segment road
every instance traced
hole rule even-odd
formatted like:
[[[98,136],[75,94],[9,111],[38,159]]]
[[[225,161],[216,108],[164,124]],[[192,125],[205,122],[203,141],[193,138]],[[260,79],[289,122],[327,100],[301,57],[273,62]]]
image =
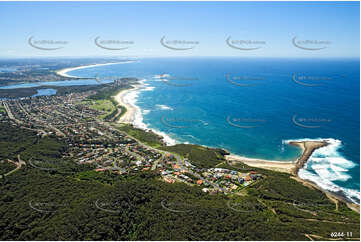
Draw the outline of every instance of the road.
[[[130,138],[136,141],[140,145],[147,149],[152,150],[163,155],[159,159],[155,160],[153,164],[151,170],[155,170],[158,163],[164,156],[170,154],[174,156],[178,165],[184,170],[206,183],[207,183],[214,187],[215,189],[224,193],[228,192],[227,190],[201,176],[200,174],[196,173],[187,167],[186,168],[185,163],[181,156],[177,154],[164,151],[150,146],[144,143],[132,136],[128,134],[113,127],[110,123],[102,121],[97,119],[98,123],[99,123],[105,126],[122,134],[126,137]],[[39,123],[44,123],[44,125],[55,131],[59,135],[65,137],[66,135],[58,129],[50,124],[46,124],[45,122],[40,120],[27,112],[19,102],[18,104],[23,111],[23,112],[28,115]],[[16,119],[12,113],[7,103],[4,101],[3,105],[10,119],[12,119],[18,123],[23,123]],[[21,161],[20,156],[18,156],[19,163],[17,163],[17,168],[10,172],[5,175],[8,175],[14,172],[18,169],[20,169],[22,165],[25,165],[25,162]],[[126,148],[127,152],[128,152],[136,157],[141,160],[145,160],[142,156],[133,152]],[[44,113],[44,115],[49,116],[48,114]]]
[[[26,163],[22,160],[21,159],[19,154],[17,157],[18,158],[18,162],[14,162],[16,166],[16,168],[9,172],[4,175],[5,177],[10,175],[18,170],[24,165],[26,165]]]
[[[208,180],[197,173],[193,172],[192,170],[185,167],[185,163],[183,159],[177,154],[173,154],[175,157],[177,161],[177,163],[181,168],[185,170],[189,173],[198,178],[204,182],[209,184],[213,186],[215,189],[224,193],[228,193],[228,190],[219,186],[219,185],[213,182]]]
[[[11,110],[8,105],[7,102],[3,102],[3,105],[7,113],[9,118],[15,121],[16,123],[21,124],[22,124],[22,122],[14,117],[13,112],[12,114]]]
[[[169,155],[170,154],[174,156],[176,160],[178,165],[184,170],[203,181],[204,182],[209,184],[215,188],[215,189],[224,193],[228,193],[229,191],[228,190],[221,187],[213,182],[208,180],[197,173],[194,172],[190,169],[185,166],[184,158],[182,160],[181,156],[175,153],[172,153],[152,147],[140,141],[134,137],[126,133],[115,128],[115,130],[130,138],[135,140],[136,142],[144,147],[160,153],[163,155],[162,157],[157,160],[157,162],[165,155]],[[100,122],[103,124],[108,127],[110,127],[114,129],[114,127],[104,122]],[[152,170],[154,170],[156,166],[156,165],[153,164]]]
[[[43,123],[45,127],[46,126],[55,131],[55,132],[61,136],[65,137],[66,135],[58,129],[51,125],[46,123],[45,122],[38,119],[32,115],[27,112],[22,105],[18,102],[17,103],[20,108],[28,117],[33,119],[40,123]],[[23,121],[16,119],[7,103],[3,101],[3,105],[7,113],[9,118],[13,120],[17,123],[19,124],[23,124]],[[46,133],[44,130],[40,129],[36,129],[36,130],[41,132],[45,134]],[[44,113],[44,115],[50,116],[49,115]],[[34,130],[35,129],[30,129],[30,130]]]

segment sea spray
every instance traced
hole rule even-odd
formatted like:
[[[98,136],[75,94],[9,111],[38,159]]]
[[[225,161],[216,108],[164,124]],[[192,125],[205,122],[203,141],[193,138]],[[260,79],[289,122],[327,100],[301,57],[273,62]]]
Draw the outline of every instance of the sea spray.
[[[158,130],[148,128],[148,125],[144,123],[142,110],[136,105],[137,99],[139,96],[140,92],[147,91],[153,91],[155,87],[149,86],[149,84],[145,83],[146,79],[142,79],[139,86],[125,95],[124,97],[124,101],[135,107],[136,111],[134,119],[132,124],[137,128],[139,128],[147,131],[151,130],[152,131],[163,138],[163,141],[168,145],[174,145],[178,142],[165,133]],[[144,114],[147,113],[146,111]]]
[[[347,173],[349,169],[354,167],[356,164],[342,156],[339,150],[342,146],[342,142],[339,140],[331,138],[324,139],[320,138],[314,139],[309,139],[305,138],[303,139],[285,140],[282,142],[288,143],[291,141],[326,141],[328,145],[315,150],[303,168],[299,170],[298,175],[301,179],[308,180],[316,184],[323,189],[333,192],[342,194],[350,200],[356,203],[360,203],[360,191],[352,189],[342,187],[336,184],[338,182],[345,182],[351,178]]]

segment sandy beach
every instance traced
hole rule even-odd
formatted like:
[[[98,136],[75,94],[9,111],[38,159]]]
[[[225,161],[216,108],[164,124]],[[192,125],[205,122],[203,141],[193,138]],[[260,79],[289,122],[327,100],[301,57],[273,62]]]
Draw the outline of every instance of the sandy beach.
[[[232,165],[236,165],[237,163],[241,162],[249,166],[266,169],[268,169],[281,172],[289,173],[291,174],[293,169],[294,169],[296,162],[297,161],[287,161],[281,162],[283,161],[278,161],[266,160],[249,158],[236,155],[226,155],[225,158],[226,159],[228,164],[232,166]]]
[[[62,77],[73,78],[79,78],[76,76],[74,76],[66,74],[66,73],[70,71],[77,70],[81,69],[94,67],[101,66],[111,65],[118,64],[129,63],[127,62],[115,62],[113,63],[95,64],[91,65],[79,66],[77,67],[65,68],[57,71],[56,74],[62,76]]]
[[[134,125],[136,127],[147,131],[150,130],[154,133],[162,137],[164,143],[169,146],[175,145],[177,142],[165,133],[154,129],[149,129],[146,124],[143,123],[143,119],[141,109],[137,106],[135,104],[137,97],[137,93],[139,89],[146,90],[151,90],[152,87],[147,87],[147,84],[144,83],[144,80],[141,80],[139,84],[134,85],[129,89],[120,91],[114,98],[118,103],[120,105],[126,107],[127,111],[118,119],[117,123],[125,123]]]
[[[131,104],[128,100],[125,99],[126,95],[133,91],[135,91],[138,87],[139,86],[134,86],[133,88],[120,91],[114,98],[119,104],[120,105],[125,107],[126,108],[126,112],[119,118],[118,123],[126,123],[131,124],[134,122],[136,115],[137,110],[135,106]]]
[[[137,111],[135,106],[123,99],[129,92],[133,91],[139,87],[135,86],[133,88],[125,90],[120,91],[116,96],[114,96],[115,100],[122,106],[126,107],[127,110],[125,114],[122,115],[118,122],[123,123],[133,123],[135,118],[136,112]],[[66,73],[70,71],[88,68],[102,66],[118,64],[123,64],[132,62],[134,61],[124,61],[122,62],[116,62],[100,64],[95,64],[82,66],[67,68],[62,69],[57,71],[56,74],[57,74],[63,77],[72,78],[79,78],[79,77],[66,74]]]
[[[315,150],[325,146],[329,144],[325,141],[289,141],[288,144],[300,147],[302,150],[302,154],[297,160],[293,161],[279,161],[256,159],[250,158],[233,155],[226,155],[225,157],[227,161],[230,165],[234,165],[238,162],[241,162],[249,166],[250,166],[277,171],[293,174],[293,175],[297,176],[298,170],[302,168]]]
[[[348,207],[356,212],[360,213],[360,206],[349,201],[345,197],[323,189],[318,186],[318,185],[311,181],[301,179],[298,175],[298,171],[304,166],[312,154],[315,150],[328,145],[327,141],[289,141],[288,144],[300,147],[302,149],[302,153],[300,157],[296,160],[287,162],[257,159],[248,158],[235,155],[226,155],[225,157],[229,165],[234,166],[241,162],[249,166],[259,168],[267,169],[275,171],[283,172],[291,174],[293,179],[312,189],[316,189],[321,191],[325,193],[331,201],[335,202],[337,207],[338,201],[345,202]]]

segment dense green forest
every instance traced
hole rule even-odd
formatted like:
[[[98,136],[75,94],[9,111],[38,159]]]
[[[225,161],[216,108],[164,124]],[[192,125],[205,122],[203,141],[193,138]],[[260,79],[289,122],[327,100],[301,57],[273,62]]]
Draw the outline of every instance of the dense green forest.
[[[359,215],[347,208],[345,204],[340,203],[338,209],[322,192],[305,187],[285,174],[261,169],[255,169],[264,175],[264,179],[258,181],[238,195],[210,195],[201,191],[199,187],[193,187],[180,183],[169,184],[161,181],[157,172],[143,172],[119,176],[108,173],[96,173],[93,166],[78,165],[61,157],[67,148],[62,140],[54,136],[39,138],[34,132],[5,124],[0,124],[0,160],[15,160],[20,155],[27,165],[8,176],[0,179],[0,240],[310,240],[310,236],[315,240],[330,240],[333,232],[352,232],[352,238],[341,237],[345,239],[359,238]],[[168,148],[185,156],[191,152],[191,147],[180,146],[182,149]],[[202,162],[199,154],[190,157],[205,167],[208,159]],[[221,153],[209,157],[210,165],[214,165]],[[250,170],[245,164],[238,168],[232,167],[241,171]],[[223,167],[229,167],[225,162]]]
[[[210,148],[198,145],[188,144],[177,144],[173,146],[162,147],[162,149],[170,152],[174,152],[180,154],[182,157],[187,158],[192,161],[192,164],[200,168],[211,168],[224,161],[224,157],[223,156],[229,153],[225,153],[222,149],[218,149]]]
[[[16,168],[15,164],[7,161],[8,160],[0,160],[0,176],[5,174]]]

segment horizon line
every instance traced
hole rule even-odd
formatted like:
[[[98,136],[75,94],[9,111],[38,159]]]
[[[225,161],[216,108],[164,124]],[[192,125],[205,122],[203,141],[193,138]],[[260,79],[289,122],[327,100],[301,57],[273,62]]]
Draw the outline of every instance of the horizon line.
[[[320,56],[316,57],[312,56],[306,57],[308,56],[203,56],[198,56],[0,56],[0,59],[61,59],[70,58],[68,59],[87,58],[93,59],[100,58],[105,58],[112,59],[116,58],[121,59],[119,58],[126,59],[135,59],[156,58],[246,58],[259,59],[263,58],[286,59],[360,59],[360,56],[326,56],[324,57]]]

